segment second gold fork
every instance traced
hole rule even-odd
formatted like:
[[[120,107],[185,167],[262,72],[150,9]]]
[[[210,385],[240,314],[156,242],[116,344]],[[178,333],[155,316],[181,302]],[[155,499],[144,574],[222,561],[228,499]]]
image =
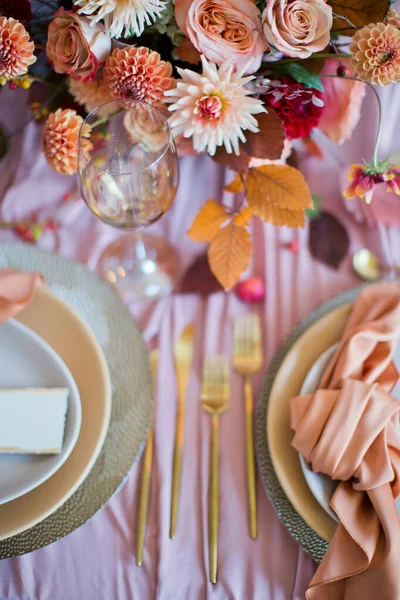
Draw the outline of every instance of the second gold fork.
[[[253,422],[253,397],[251,380],[251,376],[261,369],[262,365],[261,326],[259,316],[255,314],[245,314],[236,318],[234,324],[234,347],[233,366],[236,372],[244,376],[245,380],[244,384],[245,400],[246,426],[246,454],[249,524],[250,534],[253,539],[257,538],[256,481],[254,441]]]
[[[225,355],[208,356],[204,359],[201,394],[200,398],[203,409],[211,415],[212,419],[211,448],[210,471],[209,498],[209,513],[208,517],[209,525],[209,573],[210,581],[215,584],[217,582],[218,560],[219,507],[218,472],[219,421],[219,417],[227,408],[229,401],[229,387],[228,360]]]

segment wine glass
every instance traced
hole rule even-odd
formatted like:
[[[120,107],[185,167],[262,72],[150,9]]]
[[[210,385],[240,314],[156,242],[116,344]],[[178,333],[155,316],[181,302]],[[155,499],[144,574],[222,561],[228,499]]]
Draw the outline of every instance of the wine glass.
[[[99,261],[99,268],[102,274],[123,295],[132,295],[142,298],[155,298],[169,294],[172,290],[178,275],[178,258],[176,252],[165,240],[148,235],[142,236],[139,232],[159,219],[170,207],[176,194],[179,177],[178,161],[174,141],[166,119],[160,110],[143,101],[133,101],[129,110],[122,109],[115,100],[98,107],[87,116],[80,129],[79,142],[78,169],[80,189],[83,199],[91,211],[104,222],[123,231],[137,231],[133,240],[131,235],[123,235],[105,249]],[[85,124],[91,127],[90,145],[87,140]]]

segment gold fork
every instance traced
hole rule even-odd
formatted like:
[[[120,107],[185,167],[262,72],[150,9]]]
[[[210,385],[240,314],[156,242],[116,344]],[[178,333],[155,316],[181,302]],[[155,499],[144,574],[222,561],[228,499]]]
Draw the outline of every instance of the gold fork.
[[[219,506],[218,483],[218,449],[219,427],[219,415],[227,409],[229,401],[229,391],[228,358],[224,355],[217,355],[215,356],[206,356],[204,360],[201,393],[201,404],[204,410],[211,414],[212,418],[211,452],[210,467],[209,500],[209,513],[208,517],[209,525],[209,561],[210,581],[215,584],[217,581],[218,559]]]
[[[184,433],[185,397],[193,351],[194,323],[192,323],[183,330],[174,347],[174,358],[177,381],[178,395],[176,419],[176,424],[172,479],[171,502],[170,527],[170,538],[175,539],[178,511],[183,453]]]
[[[245,380],[244,384],[245,400],[246,426],[246,453],[249,523],[250,534],[253,539],[257,538],[256,482],[255,469],[254,435],[253,430],[253,397],[251,381],[251,376],[261,369],[263,360],[261,342],[261,325],[259,316],[255,314],[246,314],[236,318],[234,324],[234,347],[233,366],[236,372],[244,376]]]
[[[136,565],[141,567],[148,513],[151,476],[153,452],[154,424],[154,419],[153,417],[144,452],[143,463],[140,485],[140,495],[138,509],[137,522]],[[155,396],[157,382],[158,350],[156,349],[150,352],[150,357],[154,394]]]

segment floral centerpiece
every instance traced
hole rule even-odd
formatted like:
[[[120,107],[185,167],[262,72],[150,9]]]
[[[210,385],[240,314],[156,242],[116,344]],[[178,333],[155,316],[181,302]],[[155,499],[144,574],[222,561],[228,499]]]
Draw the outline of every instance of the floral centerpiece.
[[[210,267],[225,289],[233,286],[247,266],[251,255],[251,237],[247,229],[254,215],[276,226],[302,227],[313,200],[301,172],[285,162],[293,140],[301,139],[308,152],[319,153],[311,132],[316,128],[339,144],[350,138],[358,121],[366,86],[385,86],[400,80],[400,12],[390,7],[387,0],[151,0],[35,0],[0,0],[0,83],[15,88],[47,85],[50,90],[47,100],[31,101],[35,119],[44,120],[43,149],[49,165],[60,174],[71,175],[77,170],[77,138],[84,114],[114,98],[127,110],[133,100],[144,100],[166,111],[180,153],[208,152],[214,160],[237,173],[227,190],[237,195],[238,201],[229,208],[211,199],[204,204],[188,232],[194,240],[209,243]],[[379,156],[379,129],[373,157],[351,168],[346,198],[361,197],[370,203],[375,184],[382,184],[399,195],[400,168]],[[90,149],[90,127],[84,133]]]

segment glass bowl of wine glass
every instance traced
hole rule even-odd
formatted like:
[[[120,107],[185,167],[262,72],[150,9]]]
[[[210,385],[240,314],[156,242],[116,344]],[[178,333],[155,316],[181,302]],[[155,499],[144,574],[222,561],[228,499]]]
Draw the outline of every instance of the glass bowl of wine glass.
[[[171,293],[178,276],[179,262],[176,251],[163,239],[148,235],[141,235],[141,231],[157,221],[169,210],[175,197],[179,180],[179,169],[175,144],[166,119],[160,110],[143,101],[133,101],[129,109],[122,109],[118,102],[112,101],[98,107],[89,114],[82,125],[79,136],[78,168],[80,192],[88,208],[104,222],[125,233],[105,249],[99,260],[99,271],[124,296],[154,299]],[[90,126],[90,145],[87,141],[85,124]]]

